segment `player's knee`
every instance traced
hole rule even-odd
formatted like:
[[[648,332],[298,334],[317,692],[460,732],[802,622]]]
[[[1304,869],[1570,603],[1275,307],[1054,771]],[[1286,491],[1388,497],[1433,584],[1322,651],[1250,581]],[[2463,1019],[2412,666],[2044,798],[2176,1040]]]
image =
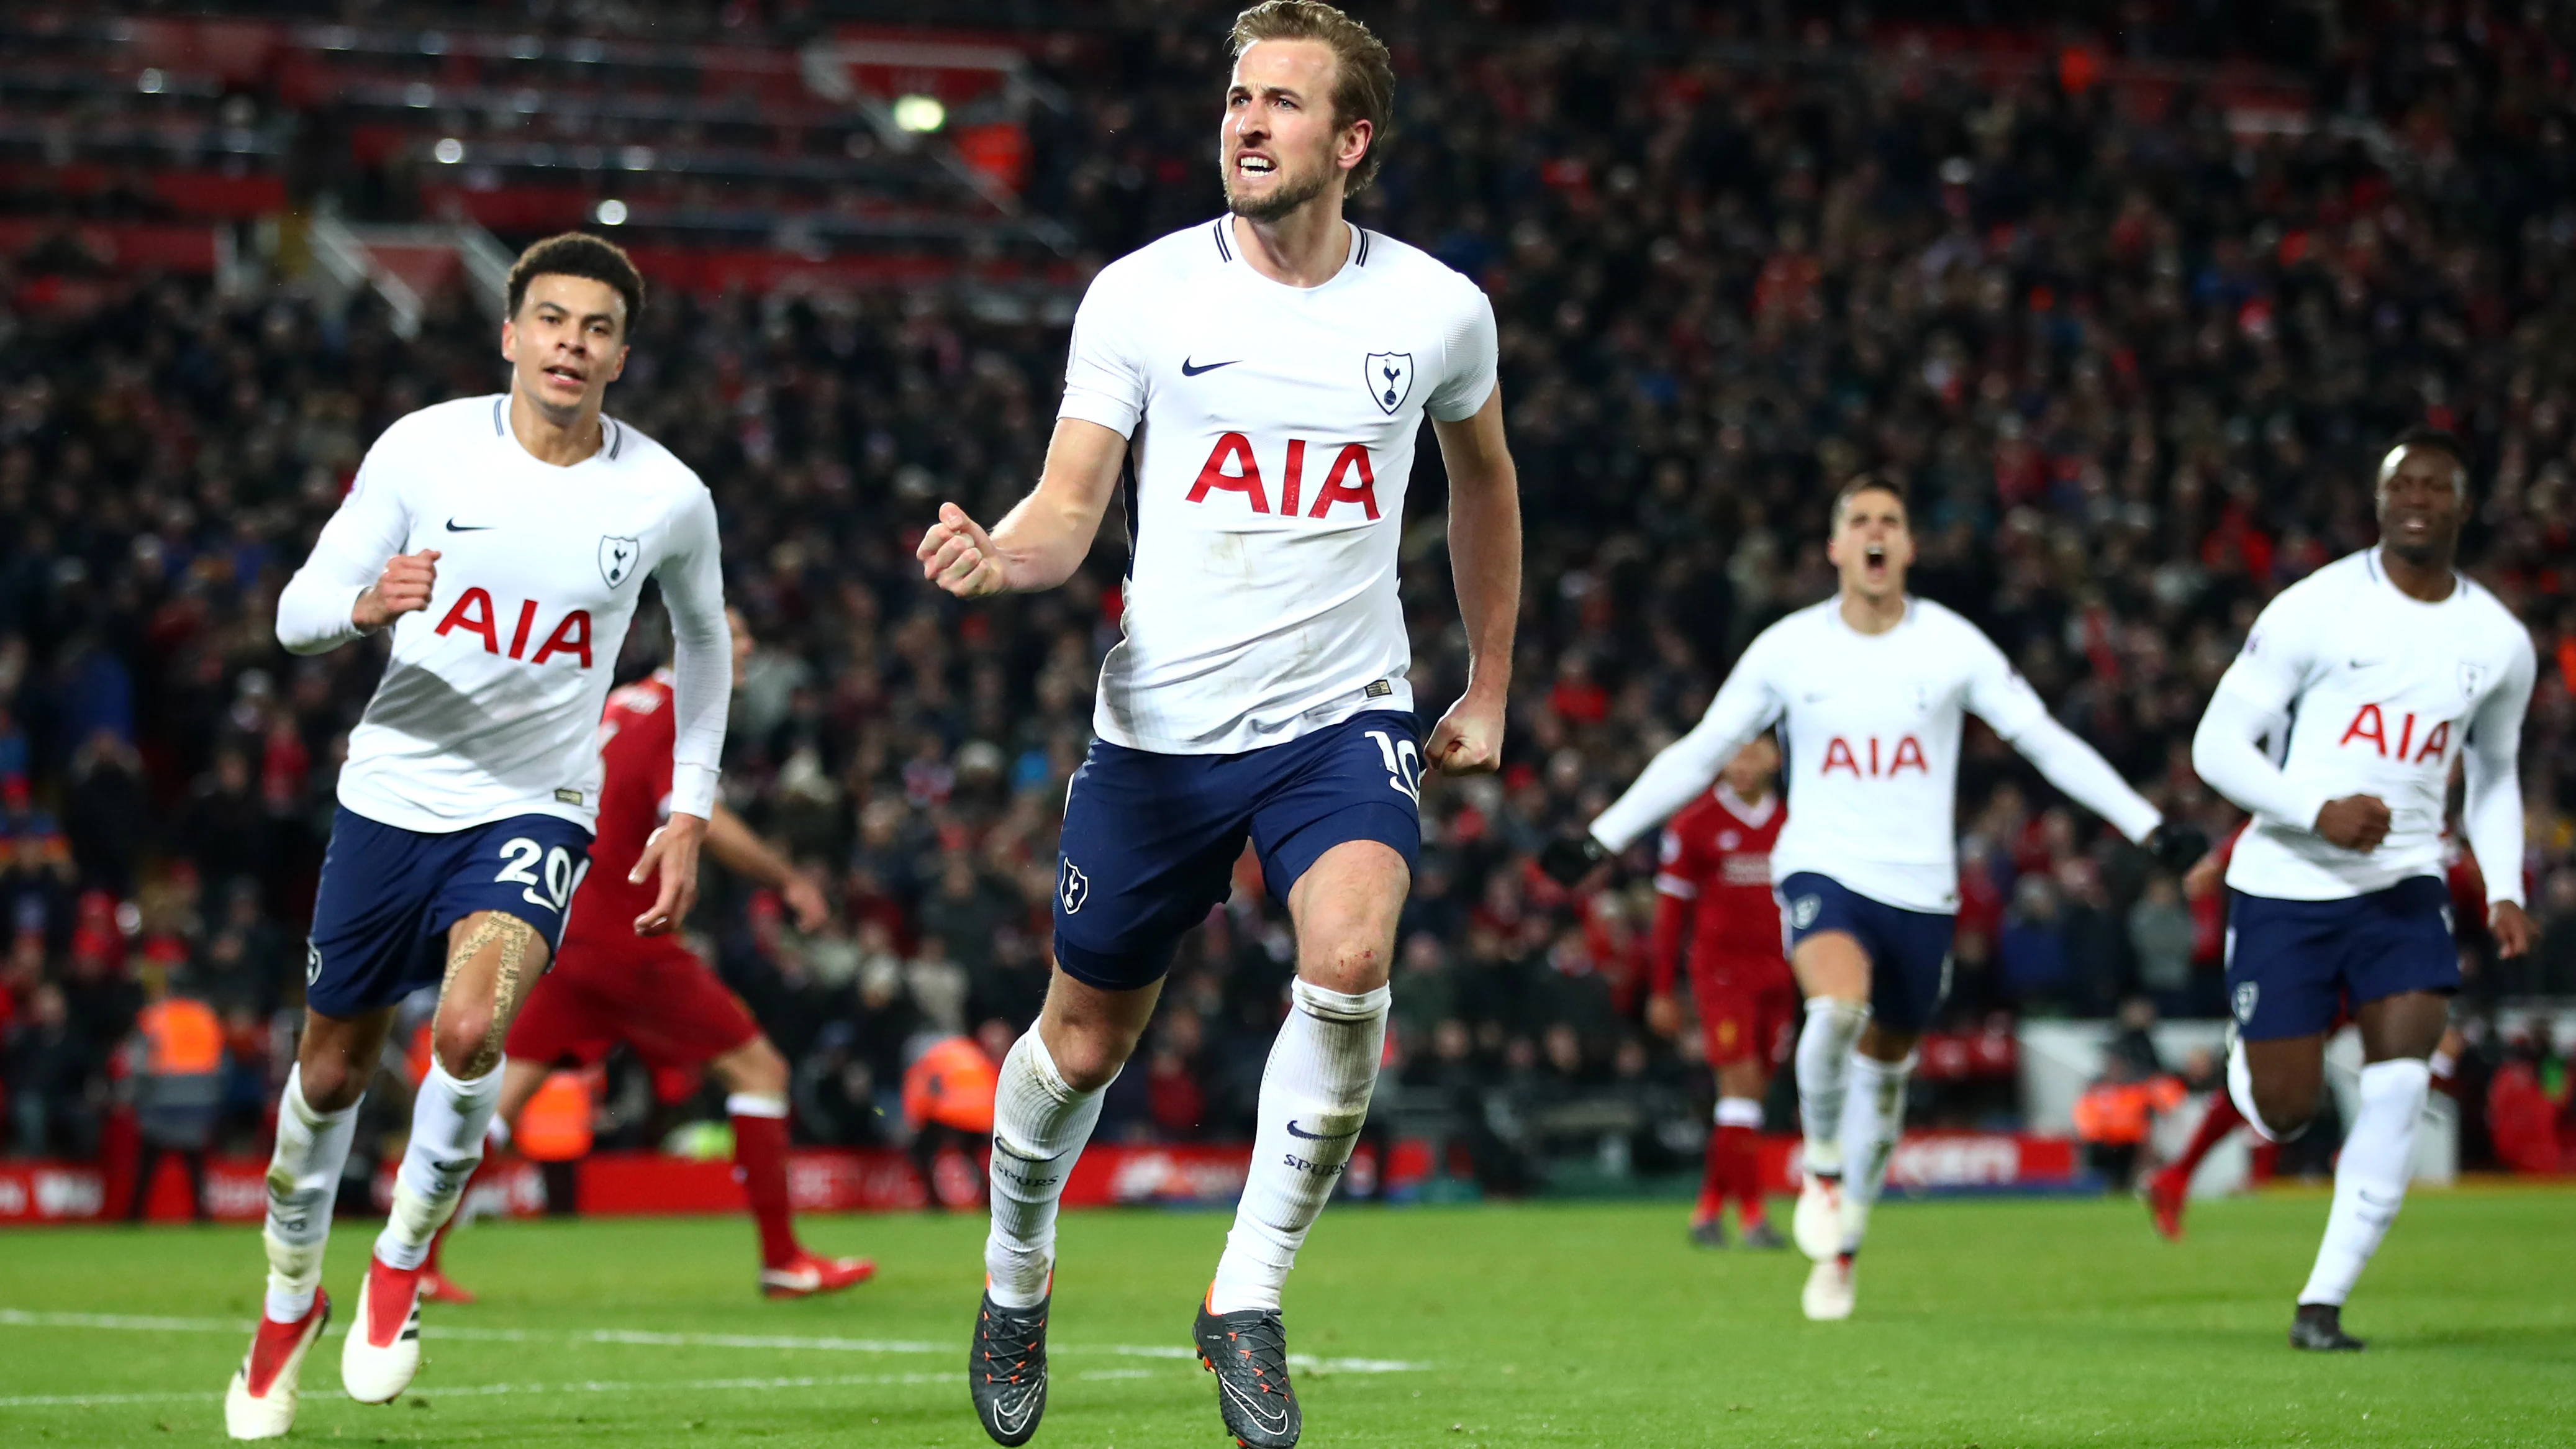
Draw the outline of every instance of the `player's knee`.
[[[369,1076],[340,1052],[330,1051],[309,1054],[299,1059],[297,1081],[306,1104],[316,1112],[336,1112],[355,1105],[363,1094]]]
[[[1117,1040],[1114,1033],[1102,1030],[1067,1032],[1062,1042],[1049,1042],[1049,1054],[1066,1085],[1078,1093],[1102,1090],[1116,1078],[1134,1044]]]
[[[1389,983],[1391,949],[1375,938],[1353,937],[1322,942],[1307,953],[1299,968],[1300,977],[1319,987],[1343,993],[1365,994]]]
[[[2316,1085],[2301,1083],[2268,1083],[2258,1078],[2253,1087],[2254,1104],[2264,1128],[2275,1138],[2286,1139],[2302,1132],[2310,1125],[2317,1112],[2319,1094]]]
[[[432,1049],[438,1063],[450,1076],[467,1081],[483,1076],[497,1066],[502,1047],[492,1029],[494,1013],[490,1006],[458,1006],[441,1013],[432,1031]]]

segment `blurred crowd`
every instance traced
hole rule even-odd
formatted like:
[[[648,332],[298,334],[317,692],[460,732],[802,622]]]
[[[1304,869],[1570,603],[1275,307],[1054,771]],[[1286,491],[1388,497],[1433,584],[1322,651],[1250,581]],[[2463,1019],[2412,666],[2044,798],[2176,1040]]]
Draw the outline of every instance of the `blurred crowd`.
[[[1913,584],[1985,627],[2068,723],[2167,808],[2223,833],[2234,814],[2190,775],[2188,735],[2257,608],[2284,584],[2373,539],[2369,481],[2386,438],[2423,420],[2459,430],[2478,453],[2469,566],[2533,628],[2543,667],[2524,747],[2531,829],[2524,873],[2545,938],[2536,957],[2495,963],[2464,915],[2469,1015],[2505,996],[2576,995],[2576,554],[2576,306],[2576,158],[2564,13],[2399,6],[2413,21],[2319,38],[2308,109],[2253,109],[2177,70],[2126,81],[2117,49],[2082,63],[1986,67],[1817,29],[1810,52],[1707,45],[1662,30],[1434,29],[1411,7],[1391,19],[1402,82],[1384,173],[1355,215],[1472,275],[1493,297],[1529,546],[1506,771],[1425,785],[1423,858],[1400,945],[1390,1111],[1436,1118],[1506,1187],[1572,1140],[1638,1161],[1693,1151],[1709,1086],[1690,1031],[1665,1041],[1642,1027],[1647,861],[1572,899],[1530,867],[1543,840],[1588,818],[1697,713],[1752,633],[1831,589],[1821,546],[1833,487],[1865,465],[1906,480],[1922,554]],[[109,1065],[147,996],[178,982],[222,1022],[232,1120],[251,1134],[286,1053],[334,773],[379,667],[381,644],[289,659],[270,632],[275,595],[388,421],[504,380],[487,317],[444,293],[409,340],[365,297],[334,312],[292,286],[241,298],[173,279],[113,278],[90,308],[44,307],[28,271],[1,275],[0,607],[0,1053],[16,1150],[82,1153],[113,1098]],[[797,1131],[814,1142],[886,1142],[907,1047],[930,1032],[1008,1041],[1046,986],[1053,833],[1120,606],[1117,528],[1066,588],[967,608],[922,587],[910,546],[943,498],[992,519],[1035,478],[1062,377],[1064,310],[932,289],[651,298],[609,408],[693,464],[717,494],[731,595],[758,639],[731,721],[727,797],[833,888],[840,921],[804,936],[768,897],[713,878],[694,930],[796,1065]],[[1973,1037],[2010,1012],[2218,1014],[2218,918],[1978,731],[1962,779],[1963,876],[1952,1028]],[[1219,209],[1212,164],[1224,10],[1199,6],[1200,23],[1097,24],[1050,74],[1073,108],[1035,134],[1030,206],[1073,227],[1093,264]],[[1109,1097],[1112,1136],[1243,1137],[1291,966],[1285,924],[1246,863],[1234,899],[1185,945],[1149,1041]],[[1465,656],[1438,526],[1444,488],[1429,450],[1408,501],[1405,596],[1419,697],[1438,709],[1461,687]],[[1975,1121],[2011,1108],[1931,1081],[1925,1107]],[[660,640],[648,612],[621,668],[649,668]]]

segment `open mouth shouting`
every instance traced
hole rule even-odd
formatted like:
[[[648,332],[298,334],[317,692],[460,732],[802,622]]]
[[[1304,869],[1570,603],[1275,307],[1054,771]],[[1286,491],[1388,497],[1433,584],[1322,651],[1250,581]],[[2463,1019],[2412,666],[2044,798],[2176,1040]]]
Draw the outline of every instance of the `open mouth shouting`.
[[[1863,548],[1863,572],[1868,581],[1874,584],[1884,583],[1888,577],[1888,549],[1884,543],[1870,543]]]

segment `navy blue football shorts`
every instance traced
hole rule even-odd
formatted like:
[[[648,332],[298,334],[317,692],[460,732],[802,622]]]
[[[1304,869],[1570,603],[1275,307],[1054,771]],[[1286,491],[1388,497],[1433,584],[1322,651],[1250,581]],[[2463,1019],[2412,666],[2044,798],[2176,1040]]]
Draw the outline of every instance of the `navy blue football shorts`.
[[[2357,898],[2294,901],[2231,891],[2226,950],[2226,978],[2230,1007],[2242,1038],[2269,1040],[2325,1033],[2346,1001],[2353,1007],[2408,991],[2456,992],[2462,984],[2447,886],[2438,878],[2423,875]]]
[[[1096,739],[1070,783],[1060,846],[1054,911],[1056,960],[1067,975],[1100,989],[1129,990],[1148,986],[1167,973],[1178,939],[1227,898],[1233,867],[1248,837],[1258,854],[1266,891],[1284,904],[1296,881],[1331,847],[1350,841],[1379,841],[1400,853],[1411,869],[1419,853],[1418,789],[1422,771],[1417,718],[1408,711],[1372,710],[1286,743],[1233,754],[1177,755],[1140,751]]]
[[[1918,1035],[1930,1025],[1950,986],[1955,914],[1908,910],[1869,898],[1820,873],[1795,872],[1775,887],[1787,953],[1811,936],[1832,932],[1848,934],[1858,942],[1871,964],[1873,1017],[1891,1031]]]
[[[507,911],[540,931],[551,953],[560,943],[569,900],[587,862],[591,831],[552,815],[529,814],[448,833],[421,833],[383,824],[341,807],[337,810],[320,877],[307,958],[307,1006],[321,1015],[346,1018],[394,1004],[421,986],[438,983],[444,975],[449,927],[480,910]]]

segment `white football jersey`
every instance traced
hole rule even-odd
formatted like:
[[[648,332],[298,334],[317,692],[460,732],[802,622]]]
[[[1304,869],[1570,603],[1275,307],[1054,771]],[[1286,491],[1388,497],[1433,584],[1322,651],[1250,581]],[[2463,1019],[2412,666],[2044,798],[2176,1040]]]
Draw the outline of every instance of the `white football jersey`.
[[[1914,598],[1898,625],[1873,636],[1849,627],[1833,598],[1782,618],[1753,641],[1726,680],[1699,726],[1658,756],[1634,785],[1593,823],[1590,833],[1613,851],[1624,848],[1697,793],[1736,752],[1776,721],[1783,722],[1788,817],[1770,857],[1774,883],[1800,872],[1817,872],[1870,899],[1909,910],[1950,913],[1959,905],[1954,820],[1963,713],[1973,712],[2031,759],[2051,781],[2133,839],[2142,839],[2161,822],[2155,807],[2128,788],[2099,756],[2059,725],[1997,647],[1965,619],[1940,605]]]
[[[358,637],[349,610],[392,555],[438,549],[432,603],[395,621],[386,671],[350,741],[337,798],[357,815],[405,829],[440,834],[522,814],[550,814],[589,826],[596,816],[602,771],[596,738],[605,697],[645,578],[657,578],[672,619],[679,681],[674,809],[704,816],[711,809],[731,683],[716,520],[709,492],[692,471],[649,438],[606,418],[602,448],[580,464],[559,468],[531,457],[508,428],[506,395],[460,399],[402,417],[371,446],[352,488],[279,602],[278,636],[291,652],[317,653]]]
[[[1265,279],[1243,259],[1227,217],[1164,237],[1101,270],[1075,316],[1061,416],[1104,425],[1130,440],[1123,503],[1131,548],[1120,639],[1104,661],[1095,714],[1096,733],[1117,745],[1171,754],[1230,753],[1284,742],[1370,709],[1410,709],[1409,644],[1396,584],[1404,498],[1423,417],[1458,422],[1476,414],[1495,386],[1498,347],[1491,306],[1476,285],[1417,249],[1351,225],[1349,258],[1330,280],[1305,290]]]
[[[2341,899],[2386,888],[2413,876],[2443,874],[2444,805],[2450,769],[2465,753],[2468,781],[2465,832],[2495,899],[2521,900],[2522,818],[2515,762],[2537,662],[2528,632],[2494,596],[2463,576],[2439,604],[2415,600],[2388,582],[2375,549],[2342,558],[2282,592],[2265,608],[2217,689],[2248,727],[2263,727],[2276,742],[2286,727],[2287,753],[2276,766],[2246,739],[2220,739],[2232,714],[2215,703],[2195,742],[2195,763],[2206,781],[2256,816],[2233,852],[2226,883],[2249,894],[2288,899]],[[2312,830],[2317,813],[2327,801],[2356,794],[2376,795],[2391,811],[2390,834],[2368,854],[2335,847]]]

